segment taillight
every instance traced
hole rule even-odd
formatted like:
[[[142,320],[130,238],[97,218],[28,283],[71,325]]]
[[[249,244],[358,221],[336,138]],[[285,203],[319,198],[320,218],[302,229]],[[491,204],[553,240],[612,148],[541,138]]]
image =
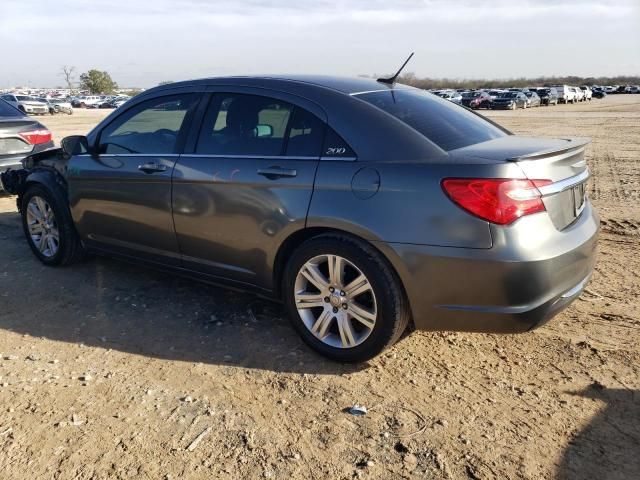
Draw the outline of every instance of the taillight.
[[[488,179],[450,178],[442,181],[442,187],[449,197],[459,206],[476,216],[493,223],[503,225],[509,224],[523,216],[539,212],[546,211],[538,187],[552,183],[551,180],[505,179]]]
[[[52,138],[52,135],[50,131],[46,129],[40,129],[24,132],[19,133],[20,136],[27,141],[30,145],[35,145],[49,142]]]

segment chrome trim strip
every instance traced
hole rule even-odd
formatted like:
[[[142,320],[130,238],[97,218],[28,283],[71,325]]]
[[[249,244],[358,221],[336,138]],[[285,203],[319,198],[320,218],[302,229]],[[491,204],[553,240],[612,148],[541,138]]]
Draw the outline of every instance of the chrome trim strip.
[[[371,93],[383,92],[396,91],[405,90],[403,89],[390,89],[386,88],[388,89],[371,90],[367,91],[354,92],[349,94],[351,96],[356,96]]]
[[[171,158],[176,158],[180,156],[179,154],[98,154],[99,157],[135,157],[140,158],[138,157]],[[82,157],[93,156],[90,154],[80,154],[74,156]]]
[[[323,156],[319,157],[311,156],[272,156],[250,155],[230,155],[208,154],[198,154],[184,153],[180,154],[99,154],[100,157],[143,157],[166,158],[186,157],[199,158],[226,159],[241,159],[286,160],[298,160],[325,161],[329,160],[338,161],[356,161],[358,157],[335,157]],[[87,154],[74,155],[80,157],[89,157],[93,155],[87,153]]]
[[[579,174],[554,183],[547,185],[539,187],[538,188],[542,196],[546,196],[556,194],[562,192],[582,183],[586,181],[590,177],[590,173],[588,168]]]
[[[276,155],[272,156],[258,155],[231,155],[209,154],[199,154],[183,153],[182,156],[184,157],[207,158],[217,158],[240,159],[258,159],[281,160],[319,160],[319,157],[311,156],[280,156]]]
[[[357,161],[357,157],[335,157],[323,156],[319,158],[322,161]]]

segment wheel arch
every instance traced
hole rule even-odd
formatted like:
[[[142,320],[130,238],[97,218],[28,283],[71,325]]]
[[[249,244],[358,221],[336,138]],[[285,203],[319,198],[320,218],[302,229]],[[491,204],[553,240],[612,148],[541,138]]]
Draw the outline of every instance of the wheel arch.
[[[274,293],[277,298],[282,299],[282,284],[287,260],[296,249],[306,241],[320,236],[329,235],[341,236],[361,242],[374,249],[387,264],[393,274],[396,278],[401,291],[410,310],[413,314],[409,297],[405,286],[404,279],[408,277],[408,272],[404,271],[399,259],[392,248],[387,247],[385,243],[368,240],[358,235],[342,229],[330,227],[317,226],[304,228],[290,234],[281,244],[274,259],[273,276]],[[411,315],[410,324],[413,324],[413,315]]]
[[[31,186],[38,185],[43,187],[50,191],[53,195],[58,195],[62,192],[65,199],[67,198],[67,184],[58,172],[46,169],[31,171],[22,182],[19,187],[17,192],[18,196],[17,202],[20,207],[21,203],[21,199],[24,194]]]

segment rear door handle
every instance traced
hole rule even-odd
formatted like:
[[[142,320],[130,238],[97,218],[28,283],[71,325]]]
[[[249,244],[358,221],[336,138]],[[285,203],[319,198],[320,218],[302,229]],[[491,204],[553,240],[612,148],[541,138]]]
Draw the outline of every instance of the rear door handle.
[[[285,169],[281,167],[277,166],[272,166],[264,169],[258,169],[257,172],[260,175],[272,180],[274,179],[286,177],[297,177],[297,170],[293,169]]]
[[[153,162],[148,162],[150,163],[143,164],[138,166],[138,169],[143,172],[147,174],[149,174],[166,171],[167,168],[166,165],[161,164]]]

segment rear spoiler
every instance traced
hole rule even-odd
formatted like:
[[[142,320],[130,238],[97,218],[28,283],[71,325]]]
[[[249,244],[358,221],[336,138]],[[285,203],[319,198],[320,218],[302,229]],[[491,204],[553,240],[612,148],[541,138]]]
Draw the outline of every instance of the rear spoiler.
[[[555,148],[508,158],[505,160],[513,162],[523,161],[544,159],[563,155],[567,157],[585,150],[587,145],[591,143],[591,138],[571,138],[569,139],[563,139],[567,142],[567,145],[559,148]]]

